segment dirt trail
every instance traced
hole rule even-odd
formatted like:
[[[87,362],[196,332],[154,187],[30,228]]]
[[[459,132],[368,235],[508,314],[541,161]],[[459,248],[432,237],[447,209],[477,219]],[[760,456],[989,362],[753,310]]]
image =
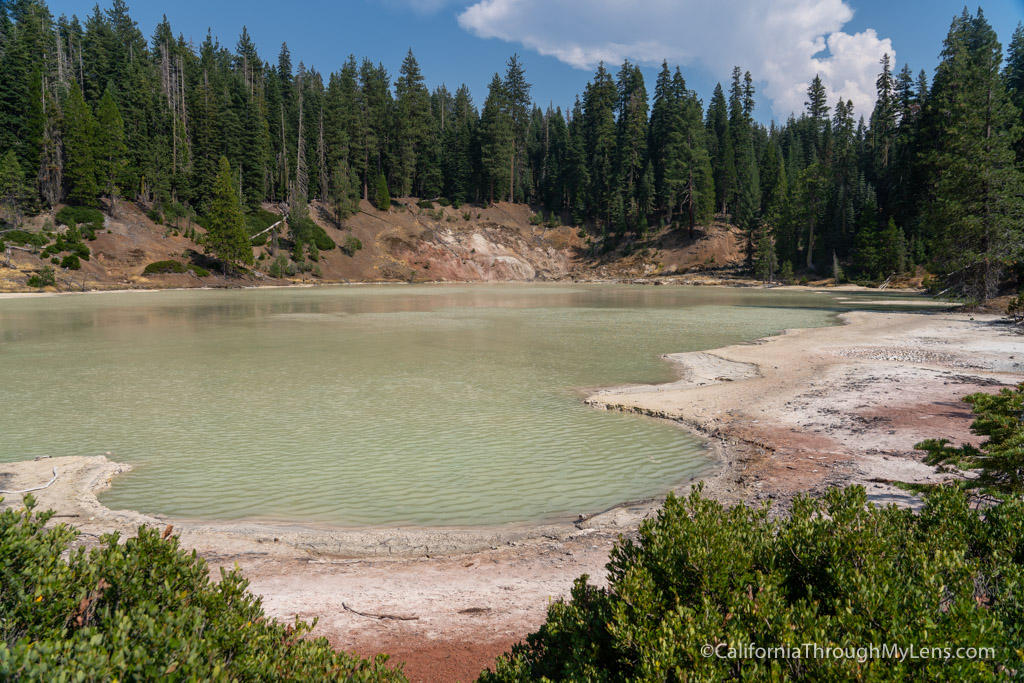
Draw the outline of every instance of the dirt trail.
[[[633,504],[574,523],[490,529],[396,529],[350,530],[326,527],[174,520],[103,508],[94,495],[128,467],[101,456],[51,459],[0,465],[0,489],[20,489],[47,482],[55,465],[61,475],[52,486],[35,494],[42,508],[52,508],[82,531],[81,543],[94,544],[101,534],[115,529],[130,534],[140,523],[161,526],[172,521],[185,546],[195,548],[215,566],[240,566],[272,617],[320,618],[315,633],[328,636],[336,646],[366,655],[386,650],[404,662],[413,681],[471,680],[481,669],[543,622],[548,602],[566,596],[576,576],[589,573],[592,582],[602,583],[609,551],[620,533],[631,534],[641,519],[657,510],[658,500]],[[886,481],[938,481],[911,446],[927,436],[969,441],[970,410],[959,398],[974,391],[989,391],[1024,380],[1024,344],[995,317],[962,314],[849,313],[846,326],[794,331],[755,343],[706,352],[670,355],[682,370],[679,382],[604,390],[587,399],[594,405],[670,418],[706,437],[718,468],[706,481],[706,492],[726,502],[773,500],[782,511],[795,493],[821,493],[828,485],[863,484],[875,502],[916,505],[914,498]],[[21,495],[7,495],[3,505],[21,505]]]

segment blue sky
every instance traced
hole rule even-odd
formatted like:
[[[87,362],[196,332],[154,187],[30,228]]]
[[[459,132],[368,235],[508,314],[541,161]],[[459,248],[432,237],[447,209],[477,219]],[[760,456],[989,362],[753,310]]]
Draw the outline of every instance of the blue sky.
[[[642,65],[650,91],[662,57],[680,65],[688,83],[707,103],[716,81],[727,83],[734,63],[752,72],[758,87],[758,119],[784,119],[790,110],[802,108],[804,89],[815,73],[822,73],[833,102],[838,95],[854,100],[859,115],[870,107],[878,61],[883,51],[895,51],[897,64],[932,73],[952,17],[963,9],[962,0],[720,0],[713,5],[702,0],[382,0],[295,0],[283,5],[277,0],[177,0],[173,2],[129,0],[132,15],[147,37],[165,12],[175,32],[201,42],[208,28],[223,42],[233,47],[244,23],[265,59],[275,62],[281,42],[287,42],[293,58],[326,73],[337,69],[349,53],[381,62],[395,75],[408,48],[413,48],[430,88],[444,82],[452,89],[465,81],[480,106],[493,72],[502,71],[511,52],[520,53],[537,103],[568,107],[593,74],[593,65],[602,58],[618,67],[624,56]],[[991,0],[982,6],[1004,45],[1024,15],[1024,0]],[[87,16],[93,4],[84,0],[49,0],[54,14]]]

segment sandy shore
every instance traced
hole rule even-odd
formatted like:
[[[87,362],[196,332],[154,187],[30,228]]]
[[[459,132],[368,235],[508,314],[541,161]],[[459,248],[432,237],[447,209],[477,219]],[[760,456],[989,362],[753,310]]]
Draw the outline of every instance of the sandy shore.
[[[586,400],[595,406],[669,418],[705,437],[718,468],[706,480],[706,492],[728,503],[773,500],[782,511],[795,493],[819,493],[829,486],[862,483],[876,502],[915,505],[918,501],[889,481],[938,481],[912,445],[929,436],[969,441],[970,411],[959,398],[975,391],[989,391],[1024,380],[1024,344],[999,318],[975,314],[845,313],[845,326],[791,331],[777,337],[711,351],[667,356],[681,369],[678,382],[601,390]],[[52,486],[34,494],[42,507],[56,509],[60,520],[79,526],[82,544],[91,544],[110,530],[132,533],[139,524],[174,525],[184,545],[195,548],[215,566],[240,566],[273,617],[320,617],[316,633],[330,637],[337,646],[365,654],[386,651],[405,661],[412,680],[468,680],[543,621],[548,601],[566,595],[574,579],[585,572],[600,584],[611,545],[657,508],[658,500],[634,503],[573,523],[477,529],[344,529],[310,526],[170,520],[127,511],[112,511],[99,504],[95,495],[128,466],[98,456],[49,459],[0,465],[0,489],[20,489],[46,483],[56,465],[60,476]],[[7,495],[3,505],[20,505],[22,495]],[[355,613],[404,617],[379,619]]]

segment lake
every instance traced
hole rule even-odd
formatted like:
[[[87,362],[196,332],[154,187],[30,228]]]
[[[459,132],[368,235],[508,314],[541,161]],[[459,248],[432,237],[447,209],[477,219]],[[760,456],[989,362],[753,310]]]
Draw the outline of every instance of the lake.
[[[595,386],[672,381],[675,369],[660,354],[712,348],[774,334],[785,328],[833,325],[836,312],[854,305],[822,293],[666,286],[493,284],[489,285],[353,286],[214,291],[130,292],[0,300],[0,377],[4,403],[0,423],[0,461],[113,452],[112,459],[134,465],[100,498],[108,507],[192,518],[320,522],[342,525],[484,525],[557,519],[600,510],[626,500],[655,496],[706,470],[709,464],[701,442],[670,422],[591,409],[580,399]]]

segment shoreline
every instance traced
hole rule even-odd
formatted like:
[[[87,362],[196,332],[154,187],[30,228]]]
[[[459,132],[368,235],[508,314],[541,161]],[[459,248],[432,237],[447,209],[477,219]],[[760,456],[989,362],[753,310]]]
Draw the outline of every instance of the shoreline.
[[[584,401],[597,408],[632,412],[671,420],[707,441],[712,466],[703,474],[704,494],[728,504],[772,502],[773,514],[784,514],[795,494],[820,494],[827,486],[864,485],[872,502],[916,506],[919,499],[890,482],[942,480],[912,447],[923,438],[947,438],[956,443],[976,440],[968,431],[973,417],[961,397],[975,391],[990,391],[1024,380],[1024,358],[1019,337],[995,315],[858,311],[840,314],[841,325],[791,330],[767,338],[708,351],[666,355],[679,369],[677,381],[654,385],[629,385],[592,392]],[[663,497],[631,502],[572,522],[485,529],[419,529],[392,527],[353,530],[302,525],[184,520],[104,509],[94,495],[128,467],[97,456],[0,464],[0,489],[19,489],[46,483],[55,464],[61,475],[53,486],[35,493],[40,509],[56,508],[55,522],[71,522],[81,529],[80,545],[95,545],[102,533],[118,530],[131,535],[139,524],[174,525],[184,547],[196,549],[214,568],[239,566],[272,618],[320,618],[314,635],[327,635],[335,646],[367,656],[384,650],[405,663],[412,680],[467,680],[543,622],[548,601],[566,596],[577,576],[588,573],[591,582],[603,586],[609,551],[620,535],[634,534],[640,521],[657,510]],[[417,616],[409,621],[365,618],[345,607],[367,613]],[[4,507],[20,504],[21,496],[2,494]],[[683,482],[672,490],[685,494],[693,482]]]
[[[627,284],[657,286],[683,286],[757,289],[785,291],[856,292],[897,292],[907,294],[924,294],[926,290],[910,288],[881,290],[850,283],[839,285],[787,285],[781,284],[765,285],[759,281],[741,278],[700,275],[674,275],[631,278],[612,277],[606,278],[567,278],[520,280],[468,281],[456,280],[429,280],[413,282],[394,280],[325,281],[321,282],[297,282],[274,284],[249,284],[191,287],[120,287],[67,291],[0,291],[0,300],[9,299],[73,295],[181,291],[244,291],[264,289],[277,289],[361,286],[460,285],[484,285],[570,284],[575,285],[604,284]],[[957,306],[961,304],[934,301],[935,306]]]

